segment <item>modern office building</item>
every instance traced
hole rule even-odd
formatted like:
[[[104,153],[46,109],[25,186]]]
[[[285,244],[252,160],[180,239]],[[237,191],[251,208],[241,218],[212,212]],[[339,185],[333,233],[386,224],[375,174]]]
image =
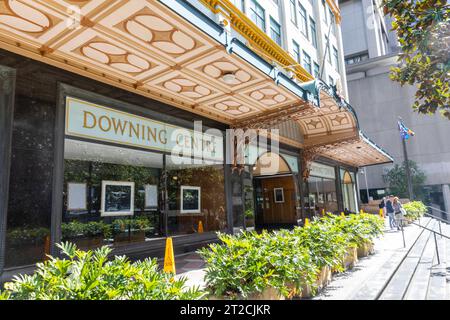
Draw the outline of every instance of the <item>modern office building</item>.
[[[173,236],[176,252],[183,252],[216,240],[216,231],[233,232],[242,229],[298,225],[306,218],[329,212],[358,211],[356,178],[358,167],[389,162],[393,159],[360,131],[356,113],[346,101],[345,77],[339,24],[341,15],[334,1],[247,1],[119,0],[53,1],[31,0],[8,0],[0,3],[0,256],[0,272],[11,273],[45,259],[45,253],[57,254],[56,242],[73,241],[83,248],[94,248],[105,244],[114,247],[113,254],[126,254],[133,258],[162,254],[166,237]]]
[[[426,185],[424,191],[428,202],[441,207],[440,209],[450,212],[450,145],[446,140],[450,135],[450,122],[439,115],[424,115],[416,113],[411,109],[414,101],[415,89],[411,86],[402,87],[389,79],[390,68],[398,64],[398,43],[395,32],[391,31],[391,22],[389,18],[383,16],[379,1],[365,0],[339,1],[342,15],[342,32],[346,65],[349,99],[359,116],[360,124],[363,130],[368,133],[375,142],[383,145],[394,158],[394,163],[401,164],[404,160],[402,145],[397,125],[397,121],[399,116],[403,119],[405,124],[416,133],[407,143],[408,159],[415,161],[426,175]],[[361,198],[363,202],[367,201],[367,188],[371,197],[378,199],[384,195],[387,185],[383,177],[393,165],[389,165],[370,167],[363,170],[367,175],[367,187],[363,175],[359,175]]]

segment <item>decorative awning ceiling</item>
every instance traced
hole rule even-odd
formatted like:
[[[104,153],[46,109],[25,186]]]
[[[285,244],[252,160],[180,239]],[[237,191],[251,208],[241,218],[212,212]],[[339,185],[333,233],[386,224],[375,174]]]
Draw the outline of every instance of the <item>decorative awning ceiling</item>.
[[[233,126],[253,127],[256,122],[269,124],[287,119],[297,119],[305,136],[305,147],[319,146],[333,146],[337,143],[360,137],[356,116],[344,104],[330,88],[321,82],[315,81],[299,85],[236,38],[231,38],[227,32],[188,3],[180,0],[5,0],[0,2],[0,42],[2,48],[148,97]],[[340,156],[343,162],[357,165],[369,162],[364,158],[358,163],[356,154],[351,160]],[[381,162],[392,161],[383,152],[379,157]],[[224,74],[234,74],[231,80],[225,81]],[[371,163],[379,163],[373,157]]]
[[[0,36],[2,47],[99,80],[104,81],[213,119],[230,124],[241,116],[251,116],[275,108],[282,108],[299,102],[299,97],[282,86],[277,85],[270,73],[275,74],[271,65],[263,65],[263,71],[256,69],[253,65],[234,54],[230,54],[233,50],[242,51],[244,45],[235,41],[231,42],[221,27],[212,25],[210,20],[182,1],[163,1],[170,4],[172,9],[181,7],[181,13],[189,22],[160,2],[151,0],[6,0],[0,3]],[[236,78],[227,83],[222,76],[231,72]],[[202,32],[195,26],[204,26]]]

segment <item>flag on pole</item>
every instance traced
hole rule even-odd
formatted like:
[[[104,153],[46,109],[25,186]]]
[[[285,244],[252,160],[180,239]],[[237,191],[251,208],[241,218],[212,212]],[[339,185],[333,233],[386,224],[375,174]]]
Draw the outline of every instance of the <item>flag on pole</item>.
[[[415,134],[412,130],[408,128],[403,124],[402,120],[398,120],[398,126],[401,136],[402,139],[407,140],[412,136],[416,135]]]

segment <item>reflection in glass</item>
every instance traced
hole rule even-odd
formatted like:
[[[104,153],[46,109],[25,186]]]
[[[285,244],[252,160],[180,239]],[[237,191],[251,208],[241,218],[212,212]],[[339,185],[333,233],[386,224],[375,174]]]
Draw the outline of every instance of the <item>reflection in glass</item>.
[[[66,139],[65,143],[64,180],[64,208],[61,228],[62,232],[62,240],[74,242],[81,248],[91,248],[106,244],[118,245],[122,243],[137,242],[143,242],[152,238],[162,236],[162,212],[156,200],[157,192],[155,187],[149,192],[148,185],[159,187],[163,161],[162,155],[145,151],[140,151],[81,141]],[[75,183],[85,184],[87,189],[85,196],[86,207],[79,209],[74,209],[68,206],[69,193],[69,186]],[[152,207],[147,205],[152,199]]]
[[[308,178],[309,198],[309,209],[307,212],[311,215],[321,215],[327,212],[336,213],[338,212],[338,205],[336,187],[336,180],[331,179],[312,176]]]
[[[355,173],[351,172],[342,169],[340,170],[342,185],[343,201],[344,207],[344,212],[350,212],[357,213],[357,208],[355,177]]]
[[[168,204],[168,229],[169,235],[173,235],[188,234],[226,230],[225,190],[224,181],[224,167],[222,163],[202,164],[192,163],[193,159],[175,157],[167,155],[166,160]]]

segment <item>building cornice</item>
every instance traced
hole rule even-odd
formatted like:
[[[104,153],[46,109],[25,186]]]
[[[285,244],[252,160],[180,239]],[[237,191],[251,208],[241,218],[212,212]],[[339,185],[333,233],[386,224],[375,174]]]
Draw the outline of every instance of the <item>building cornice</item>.
[[[284,68],[294,73],[295,77],[302,82],[312,81],[315,78],[305,70],[292,56],[276,43],[240,10],[236,7],[228,0],[200,0],[203,4],[215,14],[221,14],[229,20],[230,26],[247,40],[250,47],[267,60],[278,63]]]

